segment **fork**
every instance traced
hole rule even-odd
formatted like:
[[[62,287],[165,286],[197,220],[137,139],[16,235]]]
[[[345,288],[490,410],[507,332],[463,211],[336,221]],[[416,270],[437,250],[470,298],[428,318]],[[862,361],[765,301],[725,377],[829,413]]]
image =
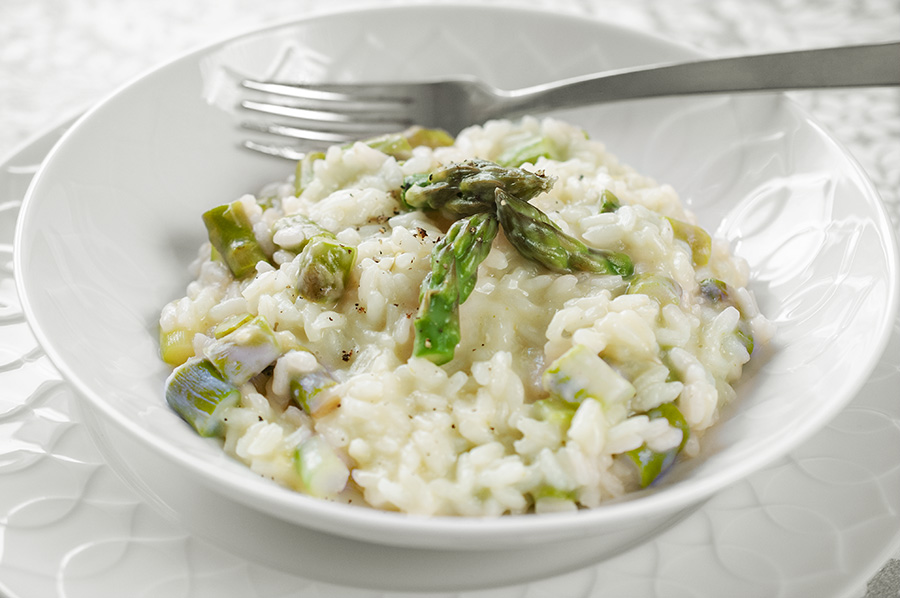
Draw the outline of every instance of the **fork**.
[[[527,114],[630,99],[698,94],[900,85],[900,42],[893,42],[754,55],[640,67],[581,76],[515,90],[501,90],[470,76],[413,82],[345,83],[303,83],[244,80],[242,86],[267,98],[242,100],[241,107],[255,113],[279,117],[290,122],[242,122],[244,128],[296,139],[308,147],[348,142],[402,130],[413,125],[443,129],[454,135],[467,126],[496,118],[510,118]],[[248,141],[244,145],[251,150],[295,160],[304,156],[299,148]]]

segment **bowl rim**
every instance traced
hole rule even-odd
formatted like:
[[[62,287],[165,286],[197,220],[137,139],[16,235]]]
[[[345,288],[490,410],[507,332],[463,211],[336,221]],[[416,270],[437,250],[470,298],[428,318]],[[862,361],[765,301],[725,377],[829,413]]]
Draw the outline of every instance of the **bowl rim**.
[[[251,486],[249,492],[264,500],[271,514],[298,509],[313,518],[310,526],[333,530],[333,526],[320,527],[320,522],[350,524],[366,531],[369,538],[400,532],[406,535],[413,533],[465,541],[489,535],[513,540],[531,532],[539,534],[577,531],[583,533],[606,523],[626,524],[659,513],[673,514],[703,502],[721,489],[766,466],[806,440],[845,407],[860,390],[887,346],[899,301],[897,241],[883,202],[859,162],[829,133],[788,97],[786,107],[819,131],[820,138],[847,160],[849,172],[878,215],[878,227],[892,245],[886,253],[891,281],[887,301],[889,308],[871,344],[874,349],[843,400],[834,402],[797,428],[790,437],[783,437],[740,467],[711,476],[680,482],[655,492],[630,494],[625,500],[610,500],[597,507],[573,512],[520,516],[486,517],[456,516],[426,516],[350,506],[318,499],[272,484]],[[25,238],[40,188],[58,153],[79,128],[86,126],[112,100],[136,83],[175,64],[196,60],[230,43],[295,26],[362,17],[372,13],[387,14],[414,11],[437,14],[464,9],[498,17],[514,13],[523,18],[553,19],[557,24],[584,25],[618,31],[636,40],[661,44],[702,57],[698,51],[668,39],[589,16],[537,7],[504,4],[488,5],[467,0],[456,0],[437,4],[408,1],[384,6],[342,7],[299,17],[292,17],[227,36],[191,49],[142,73],[113,90],[76,120],[50,151],[29,186],[16,224],[14,248],[14,276],[26,321],[44,352],[81,399],[86,400],[107,418],[171,461],[194,472],[203,483],[240,497],[249,490],[245,480],[217,468],[205,468],[197,456],[187,455],[156,438],[129,418],[111,407],[71,368],[35,314],[24,266]],[[290,521],[301,524],[296,518],[286,517]],[[415,545],[405,539],[401,545]]]

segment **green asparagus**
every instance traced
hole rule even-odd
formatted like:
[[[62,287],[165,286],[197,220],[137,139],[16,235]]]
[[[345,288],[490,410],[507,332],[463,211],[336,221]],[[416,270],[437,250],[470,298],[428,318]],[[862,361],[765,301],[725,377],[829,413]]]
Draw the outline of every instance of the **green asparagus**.
[[[601,357],[584,345],[576,344],[553,362],[542,375],[542,385],[549,394],[571,404],[578,405],[589,397],[597,400],[607,409],[613,409],[631,399],[636,393],[635,387]]]
[[[261,261],[270,261],[255,237],[252,225],[242,203],[236,201],[230,204],[219,206],[204,213],[202,217],[208,232],[209,241],[236,278],[241,278],[254,271],[257,263]]]
[[[601,197],[600,213],[609,213],[614,212],[621,207],[620,201],[614,193],[608,190],[604,190]]]
[[[304,247],[299,257],[298,292],[303,298],[316,303],[335,303],[340,299],[348,282],[356,257],[356,247],[345,245],[326,235],[313,236]]]
[[[233,384],[238,386],[248,381],[269,366],[281,355],[282,351],[272,329],[266,319],[261,316],[257,316],[233,331],[207,345],[204,351],[205,357]]]
[[[226,379],[209,360],[197,358],[186,362],[175,369],[169,377],[166,384],[166,399],[171,408],[177,413],[202,436],[224,436],[224,429],[222,418],[226,409],[239,403],[241,395],[237,387]]]
[[[665,403],[647,412],[651,420],[659,418],[666,418],[670,425],[682,431],[682,440],[678,446],[664,451],[654,451],[645,444],[638,448],[627,452],[625,456],[633,462],[637,469],[640,484],[643,489],[648,486],[662,475],[672,464],[687,442],[690,434],[690,429],[681,412],[674,403]]]
[[[556,160],[562,159],[561,152],[551,140],[541,135],[529,133],[521,136],[502,151],[497,160],[500,165],[510,167],[518,167],[526,163],[535,164],[540,157]]]
[[[532,204],[501,189],[496,189],[495,200],[498,217],[507,239],[523,256],[557,272],[585,271],[594,273],[620,275],[625,279],[633,274],[633,264],[630,258],[622,253],[593,248],[566,234],[548,217]]]
[[[551,395],[552,396],[533,402],[531,409],[533,418],[542,421],[550,423],[558,427],[564,434],[570,426],[573,417],[580,403],[571,402],[564,399],[559,396]]]
[[[687,243],[691,251],[692,263],[695,267],[701,267],[706,265],[709,261],[711,253],[711,237],[704,229],[698,226],[672,218],[667,218],[672,227],[674,236],[677,239]]]
[[[294,185],[295,195],[300,196],[310,183],[314,176],[313,163],[319,160],[324,159],[325,155],[323,152],[309,152],[304,155],[297,163],[295,171]]]
[[[337,383],[332,375],[321,365],[311,372],[306,372],[291,379],[289,385],[291,400],[309,414],[315,416],[320,414],[326,406],[319,396],[321,392],[333,386]]]
[[[183,329],[175,329],[164,334],[160,329],[160,355],[163,360],[170,365],[179,365],[183,363],[193,356],[194,352],[193,343],[194,332]]]
[[[318,435],[314,435],[302,442],[294,451],[293,459],[295,468],[307,493],[317,497],[329,497],[340,493],[346,486],[350,473],[349,469],[328,442]]]
[[[456,221],[441,240],[433,248],[431,256],[431,270],[426,276],[421,286],[419,314],[414,323],[415,334],[414,355],[427,358],[440,365],[451,360],[461,337],[460,333],[458,307],[468,298],[475,286],[478,266],[487,257],[492,243],[499,229],[497,220],[492,213],[480,213]]]
[[[700,282],[699,287],[701,296],[712,304],[722,307],[732,306],[740,311],[732,295],[732,289],[725,282],[718,279],[710,278]],[[748,322],[744,319],[743,313],[735,333],[738,339],[748,352],[748,354],[752,354],[754,347],[754,341],[751,327]]]
[[[442,210],[447,216],[460,217],[485,212],[495,212],[494,191],[500,187],[508,193],[526,201],[540,193],[549,190],[553,183],[552,179],[542,174],[537,174],[516,168],[507,168],[488,161],[474,159],[441,167],[425,177],[415,174],[405,180],[402,199],[410,208],[426,210]]]
[[[649,273],[644,273],[634,277],[629,283],[626,292],[628,294],[643,294],[648,296],[662,306],[669,304],[680,305],[682,294],[682,288],[676,281],[671,278],[665,276]]]

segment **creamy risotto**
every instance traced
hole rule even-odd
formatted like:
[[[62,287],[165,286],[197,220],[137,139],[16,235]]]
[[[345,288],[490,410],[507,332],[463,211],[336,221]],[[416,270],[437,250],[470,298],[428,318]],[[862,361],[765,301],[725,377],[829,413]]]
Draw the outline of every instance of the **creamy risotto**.
[[[705,431],[714,424],[755,348],[772,336],[748,289],[748,266],[699,226],[673,190],[633,171],[574,126],[555,119],[492,122],[464,130],[455,140],[437,131],[417,130],[306,155],[293,176],[203,214],[210,241],[200,248],[185,296],[165,306],[159,321],[162,358],[175,367],[165,389],[168,403],[202,435],[222,438],[224,450],[262,476],[306,494],[389,510],[432,515],[496,515],[589,508],[655,482],[673,463],[697,454]]]

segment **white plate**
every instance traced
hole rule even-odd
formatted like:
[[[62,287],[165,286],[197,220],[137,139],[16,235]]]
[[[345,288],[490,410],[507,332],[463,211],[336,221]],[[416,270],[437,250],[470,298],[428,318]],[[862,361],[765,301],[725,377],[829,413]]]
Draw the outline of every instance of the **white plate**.
[[[520,86],[553,77],[690,55],[672,44],[600,23],[545,13],[479,7],[420,7],[359,12],[286,25],[215,46],[172,63],[125,88],[82,119],[50,155],[25,204],[17,237],[17,271],[26,311],[45,350],[73,386],[122,429],[219,493],[292,522],[375,542],[444,548],[467,548],[479,537],[484,548],[497,548],[561,540],[606,530],[594,543],[590,559],[645,538],[648,529],[624,527],[646,516],[644,505],[659,507],[654,522],[659,526],[719,488],[768,463],[815,432],[842,408],[864,381],[887,342],[896,296],[897,264],[887,218],[868,182],[850,158],[783,95],[650,101],[573,111],[566,114],[638,169],[675,186],[702,219],[750,262],[761,307],[779,325],[778,337],[721,423],[705,439],[705,454],[685,464],[647,497],[577,514],[482,521],[402,518],[313,501],[263,481],[187,430],[162,401],[161,385],[167,371],[157,358],[154,322],[160,306],[183,291],[186,265],[202,238],[197,213],[289,172],[284,163],[240,152],[232,108],[237,81],[244,75],[346,79],[432,76],[462,69],[501,86]],[[498,47],[498,21],[511,32]]]
[[[202,510],[207,493],[191,503],[177,505],[156,500],[160,493],[131,486],[161,473],[134,471],[142,463],[126,450],[118,459],[132,464],[125,485],[96,448],[74,398],[27,331],[8,268],[13,226],[27,182],[61,131],[51,131],[0,165],[0,245],[5,266],[0,271],[0,488],[6,489],[0,496],[0,592],[11,598],[120,598],[124,586],[134,595],[233,598],[252,596],[315,596],[319,598],[386,598],[386,593],[325,584],[261,566],[247,555],[234,555],[192,533],[188,518]],[[791,454],[718,495],[687,520],[652,541],[616,559],[544,581],[460,594],[458,598],[514,598],[545,596],[557,598],[596,598],[618,596],[718,598],[722,596],[863,596],[865,582],[900,544],[900,404],[897,400],[900,377],[895,358],[900,352],[900,322],[897,318],[887,351],[855,401],[830,424]],[[298,545],[298,561],[310,549]],[[260,522],[258,513],[246,512],[251,521]]]

